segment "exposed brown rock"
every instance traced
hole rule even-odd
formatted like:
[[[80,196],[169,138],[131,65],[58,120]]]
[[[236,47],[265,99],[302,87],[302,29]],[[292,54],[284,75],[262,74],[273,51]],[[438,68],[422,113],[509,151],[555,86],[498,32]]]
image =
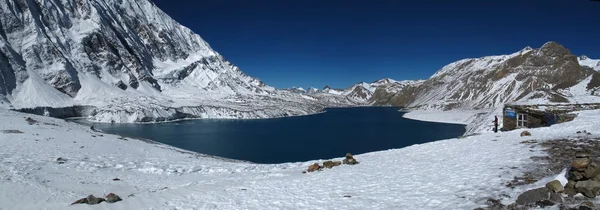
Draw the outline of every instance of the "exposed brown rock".
[[[536,206],[545,207],[552,206],[559,203],[564,202],[560,194],[550,191],[550,189],[543,187],[545,188],[540,188],[527,191],[518,196],[516,203],[518,205]]]
[[[109,193],[105,198],[106,198],[106,202],[110,203],[114,203],[122,200],[119,196],[113,193]]]
[[[575,158],[572,163],[571,166],[573,169],[580,171],[584,171],[589,166],[590,162],[590,161],[589,157],[583,157],[581,158]]]
[[[323,163],[323,167],[331,169],[332,168],[336,166],[342,165],[341,164],[341,162],[339,161],[326,161]]]
[[[600,175],[600,168],[592,165],[589,165],[583,172],[583,176],[587,179],[594,179],[598,176]]]
[[[321,167],[318,163],[314,163],[314,164],[309,166],[307,172],[313,172],[318,170],[322,168]]]
[[[531,136],[531,133],[528,131],[525,131],[521,132],[520,136],[523,137],[527,136]]]
[[[581,193],[585,196],[589,198],[593,198],[600,194],[600,182],[593,180],[587,180],[583,181],[578,181],[575,187],[576,191],[580,192]]]
[[[354,159],[352,154],[351,153],[347,153],[345,158],[342,162],[344,163],[342,164],[353,165],[360,163],[355,159]]]
[[[80,199],[72,203],[71,205],[78,204],[84,204],[93,205],[98,204],[105,201],[105,199],[103,198],[98,198],[92,195],[90,195],[85,198]]]
[[[564,187],[562,186],[561,182],[557,180],[554,180],[546,184],[546,187],[551,190],[555,193],[562,193],[564,191]]]

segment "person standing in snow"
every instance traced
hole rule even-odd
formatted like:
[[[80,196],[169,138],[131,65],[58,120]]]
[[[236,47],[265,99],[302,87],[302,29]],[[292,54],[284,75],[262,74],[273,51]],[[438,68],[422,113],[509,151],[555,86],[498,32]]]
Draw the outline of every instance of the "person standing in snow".
[[[495,118],[493,122],[494,124],[494,129],[493,129],[496,134],[498,130],[498,119],[496,115]]]

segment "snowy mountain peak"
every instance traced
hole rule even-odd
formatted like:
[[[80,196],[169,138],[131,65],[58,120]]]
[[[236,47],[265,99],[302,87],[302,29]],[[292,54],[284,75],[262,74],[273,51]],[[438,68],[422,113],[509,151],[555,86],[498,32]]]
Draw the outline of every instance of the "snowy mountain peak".
[[[375,84],[383,85],[398,82],[394,80],[389,78],[385,78],[383,79],[377,80],[372,83]]]
[[[168,119],[175,116],[218,117],[271,117],[277,115],[306,113],[323,108],[316,107],[312,99],[303,99],[301,95],[289,96],[267,85],[259,79],[247,75],[215,51],[197,34],[176,22],[149,0],[63,0],[43,1],[7,0],[0,4],[0,75],[3,81],[0,85],[0,106],[14,108],[90,106],[94,108],[92,120],[108,122],[126,122]],[[293,111],[271,108],[288,103],[302,105]],[[216,107],[231,113],[206,113]],[[192,112],[189,107],[199,108]],[[265,110],[273,110],[266,115]]]
[[[345,89],[334,89],[329,86],[325,86],[321,92],[345,97],[349,100],[355,103],[360,104],[372,104],[379,105],[377,98],[372,98],[378,90],[386,93],[399,91],[408,86],[414,86],[422,83],[422,80],[412,80],[398,81],[388,78],[377,80],[371,83],[359,82]]]
[[[539,49],[539,52],[543,54],[543,55],[552,56],[570,55],[570,50],[567,49],[567,48],[557,42],[551,41],[546,43]]]
[[[297,87],[293,86],[292,89],[300,90],[301,91],[305,91],[305,89],[301,87]]]
[[[600,71],[600,59],[592,59],[587,56],[583,55],[578,57],[578,61],[581,66],[589,67],[597,71]]]
[[[590,79],[586,84],[581,84],[583,91],[576,91],[585,94],[591,94],[590,91],[600,85],[592,82],[591,76],[596,75],[592,78],[600,78],[600,74],[580,66],[576,56],[572,55],[568,49],[556,42],[547,42],[541,48],[521,51],[507,55],[487,56],[486,57],[465,59],[446,65],[426,81],[416,88],[406,88],[392,95],[388,95],[379,101],[386,101],[395,105],[423,109],[431,109],[442,110],[463,108],[468,109],[480,109],[498,107],[507,102],[525,99],[537,90],[545,93],[551,100],[564,101],[569,99],[558,97],[554,97],[557,90],[566,90]]]
[[[308,89],[307,92],[310,93],[316,93],[320,91],[316,88],[312,87]]]
[[[528,46],[519,51],[520,52],[526,52],[531,51],[534,49],[532,47]]]

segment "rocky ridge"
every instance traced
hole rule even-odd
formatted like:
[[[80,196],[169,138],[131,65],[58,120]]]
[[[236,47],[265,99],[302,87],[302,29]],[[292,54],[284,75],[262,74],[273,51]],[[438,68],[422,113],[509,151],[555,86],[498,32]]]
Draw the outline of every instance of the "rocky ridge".
[[[91,120],[103,122],[141,122],[171,120],[186,117],[217,118],[260,118],[289,116],[316,113],[329,106],[353,105],[349,100],[336,98],[320,101],[297,94],[275,89],[256,78],[247,75],[208,45],[200,36],[176,22],[149,0],[8,0],[0,3],[0,100],[0,107],[16,109],[87,107],[86,111],[77,114],[89,116]]]

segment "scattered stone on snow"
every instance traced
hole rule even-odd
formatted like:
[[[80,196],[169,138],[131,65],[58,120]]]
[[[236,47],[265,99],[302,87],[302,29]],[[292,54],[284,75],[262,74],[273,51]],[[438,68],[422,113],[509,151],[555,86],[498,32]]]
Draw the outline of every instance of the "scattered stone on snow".
[[[546,158],[532,157],[534,163],[523,166],[526,170],[523,176],[517,177],[506,186],[512,188],[537,182],[537,181],[550,176],[555,176],[562,170],[569,168],[565,178],[568,180],[561,195],[563,202],[557,205],[553,204],[557,209],[566,210],[600,209],[596,198],[587,198],[584,193],[597,196],[600,194],[598,186],[600,182],[600,168],[595,164],[600,162],[600,139],[584,137],[576,137],[571,139],[548,140],[533,145],[537,147],[541,146],[548,155]],[[492,210],[498,210],[531,209],[532,206],[519,205],[515,203],[502,207],[487,203],[489,206],[479,209]],[[546,190],[553,193],[560,188],[557,183],[550,182],[545,186]],[[579,190],[576,185],[581,181],[593,181],[579,184]],[[550,203],[541,202],[540,204],[549,205]],[[580,193],[584,196],[574,196]]]
[[[310,165],[308,168],[307,172],[313,172],[321,169],[321,166],[317,163],[313,163],[315,164]]]
[[[322,166],[317,163],[310,165],[306,171],[302,171],[302,173],[312,172],[317,171],[319,171],[325,168],[331,169],[331,168],[342,165],[342,164],[353,165],[360,163],[354,159],[351,153],[347,153],[344,160],[342,161],[331,161],[331,160],[323,162]]]
[[[60,157],[58,158],[57,158],[56,162],[59,164],[63,164],[67,162],[67,159]]]
[[[103,198],[98,198],[92,195],[90,195],[85,198],[80,199],[72,203],[71,205],[78,204],[84,204],[93,205],[98,204],[105,201],[105,199]]]
[[[353,159],[353,155],[351,153],[347,153],[345,159],[343,160],[343,164],[354,165],[359,163],[354,157]]]
[[[108,203],[114,203],[122,200],[119,196],[113,193],[109,193],[109,194],[104,197],[106,198],[101,198],[90,195],[85,198],[80,199],[72,203],[71,205],[80,204],[85,204],[92,205],[99,204],[106,201]]]
[[[519,143],[524,144],[534,144],[539,143],[535,140],[524,140],[526,141],[522,141]]]
[[[486,202],[486,203],[489,207],[492,210],[499,210],[506,209],[506,206],[499,201],[501,200],[489,198]],[[483,208],[477,208],[474,210],[486,210]]]
[[[19,130],[2,130],[2,133],[9,134],[20,134],[25,133]]]
[[[521,132],[520,136],[522,137],[527,136],[531,136],[531,133],[528,131],[525,131]]]
[[[555,205],[563,202],[562,196],[558,193],[553,192],[549,189],[545,187],[539,188],[527,191],[518,196],[516,203],[518,205],[522,205],[534,207],[534,206],[543,207],[547,207]]]
[[[579,134],[592,135],[591,133],[586,130],[582,130],[584,131],[578,131],[575,133]]]
[[[115,203],[122,200],[119,196],[113,193],[109,193],[106,197],[105,195],[106,201],[106,202],[111,203]]]
[[[353,196],[349,195],[344,195],[343,197],[347,198],[351,198]]]
[[[38,121],[33,119],[29,117],[25,117],[27,118],[25,120],[29,123],[27,124],[32,125],[38,123]]]
[[[338,166],[342,164],[342,162],[340,161],[326,161],[323,163],[323,167],[330,169],[336,166]]]

